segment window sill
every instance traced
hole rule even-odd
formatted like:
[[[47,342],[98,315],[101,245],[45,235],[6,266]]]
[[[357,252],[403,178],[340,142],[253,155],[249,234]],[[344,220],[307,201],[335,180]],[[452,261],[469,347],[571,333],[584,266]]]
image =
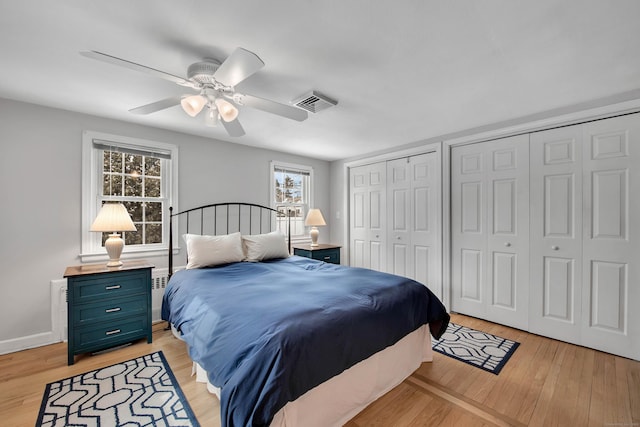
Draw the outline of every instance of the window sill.
[[[165,248],[130,249],[130,250],[125,249],[121,256],[122,260],[151,257],[167,257],[168,255],[166,246]],[[109,259],[105,249],[103,251],[96,253],[79,254],[81,262],[86,263],[108,261]],[[179,253],[181,247],[174,247],[172,252],[174,255]]]
[[[307,236],[292,236],[291,239],[291,243],[294,244],[307,244],[311,243],[311,239]]]

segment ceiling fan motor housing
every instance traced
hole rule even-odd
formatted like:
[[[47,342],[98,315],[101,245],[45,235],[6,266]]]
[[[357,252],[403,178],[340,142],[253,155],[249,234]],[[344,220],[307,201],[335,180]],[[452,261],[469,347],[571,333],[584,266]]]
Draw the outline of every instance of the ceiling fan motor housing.
[[[194,63],[189,66],[187,71],[187,75],[188,79],[202,84],[213,84],[216,82],[213,76],[221,64],[217,61],[208,59],[204,61]]]

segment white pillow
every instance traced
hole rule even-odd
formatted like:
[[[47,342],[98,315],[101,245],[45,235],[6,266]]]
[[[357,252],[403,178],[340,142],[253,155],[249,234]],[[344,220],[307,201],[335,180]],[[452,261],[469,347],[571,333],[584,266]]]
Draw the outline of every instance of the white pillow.
[[[289,253],[285,237],[280,231],[275,231],[267,234],[251,235],[242,236],[243,241],[246,254],[245,260],[253,262],[279,258],[285,258],[289,257]]]
[[[244,257],[241,234],[240,231],[232,234],[215,236],[188,234],[183,235],[187,248],[187,256],[188,262],[186,268],[191,269],[243,261]]]

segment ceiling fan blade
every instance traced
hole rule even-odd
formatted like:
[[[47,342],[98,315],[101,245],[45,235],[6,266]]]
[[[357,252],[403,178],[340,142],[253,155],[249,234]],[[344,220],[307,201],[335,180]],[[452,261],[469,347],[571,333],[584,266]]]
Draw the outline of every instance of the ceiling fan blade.
[[[251,95],[240,95],[236,94],[239,103],[246,106],[254,108],[291,119],[299,121],[303,121],[308,118],[308,114],[306,111],[299,108],[283,104],[273,101]]]
[[[156,112],[180,104],[182,97],[180,96],[175,96],[173,97],[167,98],[159,101],[134,108],[129,110],[131,113],[144,115]]]
[[[266,64],[255,54],[238,46],[232,53],[219,67],[214,74],[215,79],[219,82],[227,86],[235,86],[242,81],[262,68]]]
[[[223,125],[230,136],[235,137],[239,137],[245,135],[245,132],[242,126],[237,118],[231,122],[227,122],[223,120],[219,120]]]
[[[181,77],[177,76],[152,68],[141,65],[136,63],[103,53],[95,51],[83,51],[79,54],[89,58],[120,66],[162,78],[182,86],[194,87],[193,83]]]

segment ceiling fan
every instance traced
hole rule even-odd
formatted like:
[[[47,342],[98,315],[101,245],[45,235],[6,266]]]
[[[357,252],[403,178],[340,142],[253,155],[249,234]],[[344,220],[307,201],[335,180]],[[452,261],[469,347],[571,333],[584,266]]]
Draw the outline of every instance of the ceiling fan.
[[[199,93],[172,97],[128,110],[136,114],[150,114],[180,104],[185,112],[195,118],[206,106],[205,125],[216,126],[220,121],[230,136],[243,136],[245,132],[237,117],[239,113],[237,106],[247,106],[298,121],[304,121],[308,115],[305,110],[248,94],[243,94],[235,91],[235,86],[262,68],[265,64],[257,55],[245,49],[238,47],[222,63],[214,59],[205,59],[190,65],[184,78],[97,51],[84,51],[79,53],[83,56],[153,75],[194,90]]]

